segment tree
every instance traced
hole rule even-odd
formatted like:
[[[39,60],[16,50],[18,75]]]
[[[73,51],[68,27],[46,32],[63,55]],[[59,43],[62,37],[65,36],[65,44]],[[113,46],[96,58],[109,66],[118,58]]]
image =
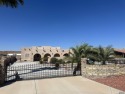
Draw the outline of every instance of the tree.
[[[0,5],[4,5],[8,7],[8,6],[13,8],[17,8],[17,7],[19,4],[23,5],[24,3],[24,1],[22,0],[0,0]]]
[[[72,47],[71,50],[73,51],[70,52],[70,56],[68,57],[71,61],[73,63],[80,63],[81,62],[81,58],[82,50],[81,46],[75,46],[77,47]]]
[[[75,67],[73,74],[74,75],[76,75],[76,71],[79,70],[81,70],[81,61],[82,47],[80,46],[75,46],[77,47],[73,47],[71,48],[72,52],[70,52],[69,60],[70,59],[72,63],[72,69],[73,67],[73,63],[77,63],[77,67]]]
[[[69,58],[68,56],[70,62],[71,60],[72,64],[73,66],[73,63],[77,63],[77,67],[74,69],[74,73],[73,74],[75,75],[77,70],[81,70],[81,58],[88,58],[88,57],[91,52],[92,46],[89,46],[89,45],[85,43],[79,46],[73,47],[72,46],[71,50]]]
[[[90,54],[91,55],[93,48],[93,47],[86,43],[85,43],[81,45],[81,54],[82,58],[89,58]]]
[[[92,46],[91,46],[86,43],[83,44],[79,46],[73,47],[71,49],[72,51],[70,53],[70,57],[67,58],[70,58],[70,62],[71,60],[74,64],[74,62],[77,63],[81,63],[81,58],[89,58],[89,57],[92,52]]]
[[[94,49],[93,52],[94,50],[93,58],[94,56],[95,60],[102,62],[103,65],[107,64],[106,63],[106,61],[113,59],[114,57],[113,58],[114,52],[114,48],[113,50],[112,46],[108,46],[104,48],[105,47],[100,46],[99,47]]]

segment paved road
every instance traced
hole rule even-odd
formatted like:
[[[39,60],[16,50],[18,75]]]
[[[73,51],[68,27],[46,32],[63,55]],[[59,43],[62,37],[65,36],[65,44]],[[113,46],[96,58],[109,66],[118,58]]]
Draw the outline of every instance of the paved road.
[[[80,76],[77,76],[73,77],[67,77],[57,78],[53,78],[37,80],[33,80],[19,81],[6,86],[0,88],[0,94],[125,94],[125,93],[119,93],[122,92],[118,90],[101,84],[87,79]]]

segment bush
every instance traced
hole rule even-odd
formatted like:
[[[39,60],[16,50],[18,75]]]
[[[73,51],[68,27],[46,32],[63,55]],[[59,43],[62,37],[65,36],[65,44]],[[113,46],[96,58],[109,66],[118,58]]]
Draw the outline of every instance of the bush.
[[[65,62],[63,59],[59,59],[58,62],[62,64],[66,63]]]
[[[67,61],[66,63],[73,63],[71,61]]]
[[[43,64],[45,62],[44,59],[45,58],[41,58],[39,62],[41,64]]]
[[[58,59],[56,58],[51,58],[50,63],[56,64],[58,61]]]
[[[42,64],[45,62],[42,60],[39,61],[41,65]]]
[[[44,61],[48,61],[48,57],[44,57],[43,60]]]

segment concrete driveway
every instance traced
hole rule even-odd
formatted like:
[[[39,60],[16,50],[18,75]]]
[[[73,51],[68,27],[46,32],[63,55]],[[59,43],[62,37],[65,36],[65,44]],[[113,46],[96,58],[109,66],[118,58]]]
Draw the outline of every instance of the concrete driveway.
[[[76,76],[74,77],[70,77],[54,78],[46,79],[34,80],[18,81],[9,85],[7,85],[3,87],[0,88],[0,94],[125,94],[125,93],[121,91],[110,87],[90,80],[82,77],[80,76]]]

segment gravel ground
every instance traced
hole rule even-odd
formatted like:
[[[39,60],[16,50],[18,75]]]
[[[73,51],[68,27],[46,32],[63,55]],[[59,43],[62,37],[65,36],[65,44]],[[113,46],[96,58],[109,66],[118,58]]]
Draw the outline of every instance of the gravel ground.
[[[107,85],[120,90],[125,91],[125,75],[120,75],[118,76],[114,76],[102,78],[93,79],[94,81]]]

